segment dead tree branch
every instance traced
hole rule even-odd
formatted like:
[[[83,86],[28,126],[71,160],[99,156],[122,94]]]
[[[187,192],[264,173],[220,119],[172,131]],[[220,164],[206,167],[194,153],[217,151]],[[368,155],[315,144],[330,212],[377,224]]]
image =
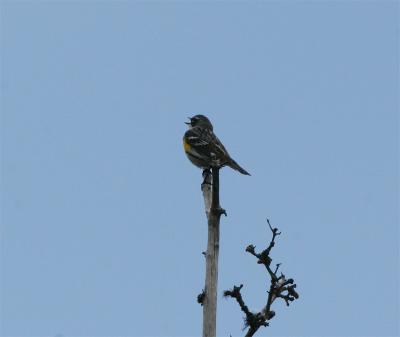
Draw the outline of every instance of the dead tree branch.
[[[249,310],[242,297],[241,290],[244,285],[235,286],[230,290],[224,291],[224,296],[234,298],[238,303],[242,312],[245,314],[245,328],[248,328],[245,337],[250,337],[254,335],[260,327],[265,327],[269,325],[268,321],[272,319],[275,315],[275,313],[271,308],[274,301],[278,298],[282,298],[289,307],[289,303],[299,298],[299,296],[295,289],[296,285],[292,278],[286,279],[285,275],[281,273],[280,277],[277,274],[280,264],[276,264],[275,269],[271,269],[272,258],[270,256],[271,251],[275,244],[276,237],[282,233],[278,231],[278,229],[272,227],[269,220],[267,220],[270,229],[272,233],[272,238],[267,248],[260,253],[255,252],[255,246],[251,244],[246,249],[246,251],[258,259],[257,263],[265,266],[270,277],[270,283],[266,305],[264,307],[261,311],[254,313]]]
[[[202,190],[205,204],[205,208],[208,221],[208,237],[207,250],[205,254],[206,260],[206,273],[205,286],[202,292],[198,297],[198,301],[203,307],[203,337],[216,337],[217,292],[218,272],[219,242],[220,231],[219,233],[220,218],[222,214],[226,215],[226,211],[221,208],[219,200],[219,168],[212,168],[211,173],[208,169],[203,172],[203,176],[204,180],[202,184]]]

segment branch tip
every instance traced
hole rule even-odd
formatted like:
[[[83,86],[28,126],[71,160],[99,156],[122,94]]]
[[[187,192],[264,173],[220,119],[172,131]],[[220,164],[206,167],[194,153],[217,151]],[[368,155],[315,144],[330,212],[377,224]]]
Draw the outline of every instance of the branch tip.
[[[251,244],[247,246],[245,250],[245,251],[250,253],[254,255],[255,253],[255,246]]]
[[[272,233],[272,238],[267,248],[260,253],[256,253],[255,249],[256,247],[252,244],[248,245],[245,250],[247,252],[258,258],[257,263],[265,266],[271,279],[269,291],[267,291],[268,295],[267,304],[260,312],[254,313],[250,311],[244,302],[240,291],[244,285],[234,286],[232,289],[224,291],[224,297],[234,297],[239,305],[241,310],[245,313],[245,326],[248,330],[245,337],[252,337],[261,326],[269,326],[268,321],[272,319],[275,315],[275,311],[271,310],[271,306],[276,298],[280,298],[284,300],[287,306],[296,299],[298,299],[299,295],[295,289],[296,285],[293,278],[286,279],[285,275],[281,272],[279,277],[276,275],[282,263],[276,263],[274,272],[270,267],[272,260],[270,253],[275,244],[275,238],[282,233],[277,228],[273,228],[268,218],[267,221],[268,225]]]

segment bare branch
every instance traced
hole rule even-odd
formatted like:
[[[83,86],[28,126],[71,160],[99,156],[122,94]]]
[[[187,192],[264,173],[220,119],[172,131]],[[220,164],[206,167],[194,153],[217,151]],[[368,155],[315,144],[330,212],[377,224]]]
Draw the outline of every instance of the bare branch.
[[[270,277],[270,285],[268,293],[267,302],[265,306],[260,312],[254,313],[249,310],[242,297],[241,292],[243,285],[235,286],[230,290],[224,291],[224,296],[235,298],[245,315],[245,327],[249,328],[245,336],[246,337],[250,337],[254,335],[260,327],[269,325],[268,321],[272,319],[275,315],[275,312],[271,310],[272,303],[278,298],[282,298],[289,307],[290,303],[299,298],[299,296],[295,289],[296,285],[292,278],[286,279],[285,275],[281,273],[280,277],[276,276],[281,263],[276,264],[274,272],[271,268],[272,259],[270,255],[272,249],[275,245],[275,238],[282,233],[278,231],[278,229],[272,227],[269,220],[267,219],[268,225],[272,233],[272,237],[268,246],[261,253],[257,253],[254,245],[251,244],[246,247],[246,251],[258,259],[257,263],[265,266]]]
[[[219,236],[220,218],[222,214],[226,215],[226,211],[221,208],[219,198],[219,168],[212,167],[211,171],[206,169],[203,173],[204,180],[201,187],[202,189],[208,223],[208,235],[207,250],[205,254],[206,262],[206,273],[205,286],[203,292],[199,295],[197,300],[203,307],[203,337],[216,337],[217,292],[218,272],[219,242]]]
[[[242,284],[239,286],[235,286],[230,290],[224,291],[224,297],[230,297],[235,298],[241,309],[245,315],[245,327],[249,327],[249,331],[254,329],[254,333],[260,326],[268,326],[265,317],[259,313],[252,313],[244,302],[240,291],[243,286]]]

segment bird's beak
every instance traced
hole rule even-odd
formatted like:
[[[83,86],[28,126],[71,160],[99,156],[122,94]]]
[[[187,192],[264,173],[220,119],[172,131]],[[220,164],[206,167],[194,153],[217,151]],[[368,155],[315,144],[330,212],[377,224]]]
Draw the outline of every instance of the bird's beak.
[[[191,125],[191,120],[191,119],[189,116],[188,118],[190,121],[188,122],[184,122],[185,124],[190,125]]]

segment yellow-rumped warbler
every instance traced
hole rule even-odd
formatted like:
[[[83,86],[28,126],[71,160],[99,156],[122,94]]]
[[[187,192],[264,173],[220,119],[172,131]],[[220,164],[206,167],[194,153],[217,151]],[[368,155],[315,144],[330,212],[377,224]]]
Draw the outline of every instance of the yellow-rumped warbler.
[[[183,144],[185,152],[191,162],[195,165],[203,169],[209,169],[212,167],[219,167],[228,166],[236,170],[245,175],[250,175],[247,171],[242,168],[236,161],[232,159],[223,145],[213,132],[213,127],[209,119],[203,115],[197,115],[190,118],[190,122],[186,122],[190,129],[185,132],[183,139]]]

